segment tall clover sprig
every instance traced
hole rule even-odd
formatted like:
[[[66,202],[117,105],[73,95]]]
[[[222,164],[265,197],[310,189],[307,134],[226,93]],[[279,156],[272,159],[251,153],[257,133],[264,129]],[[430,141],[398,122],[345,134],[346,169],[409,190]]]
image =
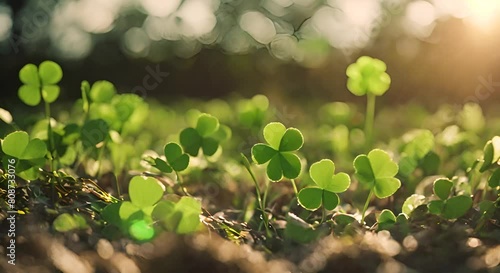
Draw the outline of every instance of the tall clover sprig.
[[[371,146],[373,139],[373,130],[375,107],[375,98],[384,94],[390,86],[391,82],[390,76],[385,72],[387,68],[386,64],[380,60],[366,56],[362,56],[354,63],[348,66],[346,72],[348,77],[347,86],[350,92],[357,96],[367,95],[367,102],[365,122],[365,131],[367,147]]]
[[[19,72],[19,77],[23,85],[18,90],[18,96],[24,103],[30,106],[37,106],[41,101],[43,99],[45,106],[45,115],[48,124],[47,133],[47,138],[50,154],[51,152],[51,168],[54,168],[52,159],[54,156],[55,150],[51,124],[50,120],[51,118],[50,104],[56,100],[60,93],[60,87],[57,85],[62,78],[63,74],[61,67],[57,63],[50,61],[43,61],[38,67],[33,64],[26,64]]]

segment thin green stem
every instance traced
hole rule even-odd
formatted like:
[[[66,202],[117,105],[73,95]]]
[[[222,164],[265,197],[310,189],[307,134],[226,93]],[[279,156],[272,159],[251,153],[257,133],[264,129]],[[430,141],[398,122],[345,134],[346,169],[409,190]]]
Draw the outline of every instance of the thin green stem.
[[[322,214],[321,223],[324,223],[326,219],[326,210],[324,206],[324,203],[322,206]],[[324,191],[323,189],[322,194],[322,200],[325,200]]]
[[[183,192],[186,196],[192,196],[187,190],[184,186],[183,183],[182,177],[177,171],[173,171],[175,172],[177,184],[178,184]]]
[[[267,203],[267,199],[270,187],[269,186],[269,182],[266,178],[265,183],[265,189],[264,194],[262,199],[262,203],[264,207],[265,207]]]
[[[50,169],[51,171],[55,169],[54,164],[54,157],[53,153],[54,147],[54,142],[51,125],[51,117],[50,104],[46,102],[45,103],[45,116],[47,120],[48,124],[47,131],[47,137],[49,146],[50,156],[51,156],[50,161]]]
[[[362,213],[361,224],[363,224],[364,223],[365,215],[367,209],[371,199],[372,199],[374,193],[373,190],[370,190],[370,192],[365,203]]]
[[[298,191],[295,180],[293,179],[289,180],[291,181],[294,191],[296,197],[298,198]]]
[[[249,162],[247,158],[242,153],[241,155],[244,167],[249,173],[254,183],[256,189],[257,201],[258,201],[261,212],[262,218],[263,219],[266,231],[266,234],[269,238],[271,235],[271,233],[269,229],[269,226],[267,214],[265,211],[265,201],[267,198],[268,191],[269,187],[267,183],[266,184],[266,188],[263,199],[261,196],[261,192],[260,187],[254,174],[252,170]]]
[[[367,103],[365,121],[365,128],[364,128],[366,140],[366,147],[370,149],[373,143],[373,130],[374,122],[375,110],[375,106],[376,98],[374,94],[368,93],[367,96]]]
[[[102,163],[102,159],[104,155],[104,151],[106,147],[107,141],[107,139],[105,139],[103,143],[103,145],[98,152],[97,163],[98,161],[98,168],[95,176],[98,177],[99,177],[101,170]],[[120,195],[118,187],[117,188],[118,194]]]

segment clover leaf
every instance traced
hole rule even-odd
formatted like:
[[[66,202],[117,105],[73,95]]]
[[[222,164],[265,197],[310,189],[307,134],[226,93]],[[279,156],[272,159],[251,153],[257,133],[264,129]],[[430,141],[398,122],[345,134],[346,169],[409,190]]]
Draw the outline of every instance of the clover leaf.
[[[26,64],[19,72],[19,77],[23,85],[19,88],[18,93],[19,98],[27,105],[34,106],[38,105],[42,99],[47,103],[53,103],[58,97],[61,89],[56,84],[62,79],[63,73],[61,68],[57,63],[50,61],[44,61],[38,67],[33,64]]]
[[[402,234],[406,234],[409,232],[409,228],[408,217],[405,213],[400,213],[397,217],[391,210],[385,209],[381,211],[382,212],[378,215],[377,220],[378,227],[377,229],[378,231],[383,230],[388,230],[392,231],[393,229],[397,228],[398,231],[404,233]]]
[[[155,208],[152,213],[153,219],[157,220],[166,230],[178,233],[179,234],[186,234],[194,232],[197,230],[200,223],[201,203],[194,198],[185,196],[180,199],[177,203],[167,200],[161,201]]]
[[[433,189],[434,193],[440,200],[433,200],[429,202],[428,206],[429,212],[434,213],[432,214],[440,215],[447,219],[455,219],[460,217],[464,215],[472,206],[473,201],[470,196],[462,195],[455,196],[449,197],[452,191],[454,185],[452,181],[446,178],[439,178],[434,181]]]
[[[499,166],[500,158],[500,136],[496,136],[487,142],[484,148],[483,155],[484,153],[483,159],[483,163],[480,169],[480,172],[484,172],[494,165],[494,164],[498,164]]]
[[[359,182],[369,187],[378,198],[385,198],[391,196],[398,190],[401,185],[400,180],[394,177],[398,171],[398,166],[385,151],[378,149],[374,149],[367,155],[360,155],[355,158],[354,162],[355,174]]]
[[[345,173],[334,174],[335,170],[335,165],[330,159],[324,159],[311,165],[310,170],[310,176],[317,186],[318,187],[308,187],[304,188],[299,192],[298,199],[300,205],[309,210],[317,210],[322,204],[326,210],[333,210],[338,205],[339,201],[338,193],[346,191],[350,184],[350,177]]]
[[[295,154],[293,152],[301,148],[304,142],[302,134],[297,128],[286,128],[282,123],[276,122],[267,124],[263,131],[264,137],[268,144],[264,144],[260,143],[253,146],[251,151],[253,160],[258,164],[264,164],[268,162],[267,169],[267,176],[272,181],[278,181],[285,177],[289,179],[294,179],[300,174],[301,168],[301,163],[299,157]]]
[[[394,177],[398,172],[398,166],[385,151],[378,149],[374,149],[366,155],[363,154],[356,157],[353,163],[355,171],[355,175],[360,183],[363,184],[369,188],[370,192],[365,203],[362,213],[361,223],[363,223],[366,211],[371,198],[374,193],[377,198],[385,198],[391,196],[400,188],[401,184],[400,180]]]
[[[28,133],[21,131],[16,131],[11,133],[4,138],[1,143],[1,147],[4,154],[18,159],[16,162],[16,171],[19,176],[25,179],[30,180],[37,178],[37,170],[45,165],[45,157],[48,151],[45,142],[37,138],[32,139],[30,140]],[[8,166],[7,165],[4,161],[4,166]],[[6,156],[3,161],[7,160]]]
[[[101,103],[107,103],[111,102],[112,99],[116,93],[116,89],[114,85],[110,82],[105,80],[101,80],[94,83],[88,92],[89,96],[92,101],[92,102]]]
[[[72,215],[68,213],[64,213],[60,215],[54,220],[53,225],[54,229],[59,232],[66,232],[78,229],[84,229],[88,227],[88,225],[86,221],[82,216],[78,214]]]
[[[377,96],[381,96],[388,90],[391,80],[390,76],[385,72],[387,68],[385,63],[380,60],[366,56],[362,56],[354,63],[348,66],[346,73],[348,77],[347,86],[350,92],[357,96],[367,95],[368,93]]]
[[[153,205],[159,201],[163,195],[163,189],[155,178],[149,177],[134,176],[130,182],[129,187],[129,194],[132,204],[133,204],[140,208],[148,207]]]
[[[500,168],[498,168],[489,176],[488,181],[488,185],[493,188],[500,186]]]
[[[154,159],[154,167],[158,168],[161,172],[169,173],[173,171],[179,172],[184,170],[188,167],[189,163],[189,155],[183,152],[181,146],[173,142],[169,142],[171,143],[166,144],[164,148],[164,153],[166,158],[166,162],[160,158]]]
[[[119,227],[123,232],[130,235],[138,241],[143,241],[151,239],[154,235],[153,222],[151,215],[154,209],[163,196],[164,190],[160,183],[154,177],[148,177],[136,176],[131,179],[129,186],[129,193],[130,201],[125,201],[118,203],[114,203],[107,206],[103,209],[102,214],[103,219],[109,224]]]
[[[184,129],[180,134],[180,143],[186,153],[192,156],[197,156],[201,147],[203,154],[210,156],[214,155],[217,150],[218,150],[221,139],[217,136],[226,134],[219,134],[219,129],[223,130],[227,130],[227,128],[222,129],[217,118],[209,114],[203,113],[198,118],[195,128],[191,127]]]
[[[441,178],[434,181],[433,188],[434,194],[442,200],[446,200],[449,196],[451,192],[453,186],[453,182],[450,180],[445,178]]]
[[[419,206],[424,204],[426,200],[425,196],[418,194],[412,194],[411,196],[406,199],[402,206],[402,213],[406,214],[406,215],[410,216],[413,211],[414,210]]]

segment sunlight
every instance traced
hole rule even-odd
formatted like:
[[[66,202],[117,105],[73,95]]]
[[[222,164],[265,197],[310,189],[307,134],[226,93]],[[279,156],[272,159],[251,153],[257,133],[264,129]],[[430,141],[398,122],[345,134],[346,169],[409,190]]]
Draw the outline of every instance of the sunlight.
[[[475,26],[486,30],[491,28],[495,25],[494,23],[497,19],[497,17],[500,13],[500,2],[496,0],[468,0],[467,5],[470,13],[467,20]]]

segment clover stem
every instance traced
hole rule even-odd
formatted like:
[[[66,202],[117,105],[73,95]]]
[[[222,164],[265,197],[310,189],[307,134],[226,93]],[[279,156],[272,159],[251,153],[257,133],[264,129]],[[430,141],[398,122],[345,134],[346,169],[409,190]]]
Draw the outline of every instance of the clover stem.
[[[364,222],[365,216],[366,211],[374,193],[373,190],[370,190],[370,192],[365,203],[362,213],[361,224],[365,223]]]
[[[176,179],[177,183],[180,187],[183,192],[186,196],[191,196],[193,195],[189,194],[185,187],[183,186],[183,182],[182,177],[178,172],[174,170],[174,171],[176,175]]]
[[[324,223],[326,219],[326,210],[324,206],[324,203],[322,206],[322,214],[321,223]],[[322,192],[322,200],[325,200],[324,191],[323,189]]]
[[[259,204],[266,231],[266,235],[267,234],[269,238],[271,235],[269,228],[269,226],[267,214],[265,211],[265,204],[268,192],[269,187],[266,181],[266,189],[262,198],[261,195],[261,191],[259,185],[253,172],[250,167],[250,163],[246,157],[242,152],[241,155],[243,163],[243,164],[245,168],[249,173],[255,186],[257,198],[257,200]]]
[[[374,124],[375,106],[376,98],[374,94],[368,93],[367,96],[367,104],[365,120],[365,126],[364,130],[366,139],[365,141],[367,149],[368,148],[370,148],[373,142],[373,128]]]
[[[54,170],[54,159],[53,157],[54,141],[52,133],[51,122],[51,117],[50,104],[47,102],[45,102],[45,115],[48,122],[47,132],[47,136],[49,147],[50,158],[50,169],[51,171]]]
[[[296,197],[298,197],[298,191],[295,180],[293,179],[289,180],[291,181],[294,191]]]

